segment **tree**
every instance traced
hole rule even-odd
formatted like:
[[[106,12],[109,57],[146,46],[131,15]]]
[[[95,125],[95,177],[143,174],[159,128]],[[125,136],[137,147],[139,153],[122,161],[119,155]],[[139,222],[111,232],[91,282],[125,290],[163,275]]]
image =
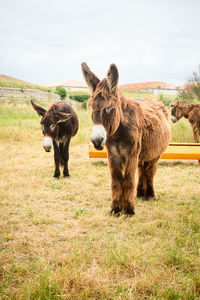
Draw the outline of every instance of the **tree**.
[[[199,72],[193,72],[193,74],[192,76],[185,85],[185,89],[180,92],[179,96],[182,98],[188,99],[192,99],[197,98],[199,101],[200,99],[200,65],[199,67]]]
[[[57,88],[56,86],[56,90],[55,93],[59,95],[61,100],[64,100],[66,98],[67,94],[66,89],[62,87],[58,86]]]
[[[194,72],[193,75],[189,81],[190,86],[191,84],[191,89],[195,97],[199,100],[200,100],[200,71],[199,74],[196,72]]]

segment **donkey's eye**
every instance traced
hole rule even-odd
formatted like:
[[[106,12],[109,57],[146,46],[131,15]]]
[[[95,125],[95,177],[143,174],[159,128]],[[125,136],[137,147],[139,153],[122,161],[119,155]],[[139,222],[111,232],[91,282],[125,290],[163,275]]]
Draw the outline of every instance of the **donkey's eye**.
[[[101,120],[100,115],[100,111],[94,111],[92,114],[92,120],[95,124],[96,123],[100,122],[100,118]]]
[[[105,112],[109,114],[113,109],[113,107],[106,107],[105,111],[107,111]]]
[[[44,125],[42,123],[41,126],[43,134],[44,134]]]
[[[171,112],[173,114],[175,114],[176,110],[174,107]]]
[[[50,126],[50,130],[53,131],[55,130],[56,126],[55,124],[51,124]]]

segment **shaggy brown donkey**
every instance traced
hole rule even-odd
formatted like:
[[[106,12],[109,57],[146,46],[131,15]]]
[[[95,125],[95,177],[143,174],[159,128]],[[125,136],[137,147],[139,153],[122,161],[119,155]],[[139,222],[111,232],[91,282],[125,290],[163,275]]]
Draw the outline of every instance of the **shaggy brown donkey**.
[[[68,166],[69,154],[69,146],[71,137],[75,136],[78,130],[79,124],[77,116],[74,110],[67,103],[63,102],[59,102],[52,105],[50,107],[47,111],[41,107],[36,104],[31,100],[31,104],[38,114],[40,116],[42,116],[41,122],[43,135],[44,135],[44,141],[43,146],[46,152],[50,152],[53,145],[54,151],[54,157],[55,167],[54,178],[59,178],[60,174],[60,163],[63,167],[63,176],[68,178],[69,174]]]
[[[198,143],[200,136],[200,104],[194,103],[190,103],[183,101],[177,101],[171,105],[172,110],[171,111],[172,116],[171,117],[172,121],[175,123],[182,117],[184,117],[188,119],[191,125],[193,130],[194,142]]]
[[[118,71],[115,65],[111,64],[107,74],[107,78],[100,81],[90,70],[86,63],[82,63],[82,67],[83,75],[91,91],[92,95],[88,103],[92,108],[93,130],[91,140],[96,149],[102,149],[106,143],[108,154],[108,159],[112,181],[111,185],[112,191],[112,198],[111,213],[118,215],[122,212],[128,215],[134,215],[134,201],[135,173],[138,166],[139,172],[139,179],[137,187],[137,197],[144,199],[156,198],[153,185],[153,180],[156,170],[156,165],[161,155],[168,145],[170,137],[170,130],[167,111],[163,105],[159,102],[151,100],[138,101],[125,98],[119,91],[117,87],[118,81]]]

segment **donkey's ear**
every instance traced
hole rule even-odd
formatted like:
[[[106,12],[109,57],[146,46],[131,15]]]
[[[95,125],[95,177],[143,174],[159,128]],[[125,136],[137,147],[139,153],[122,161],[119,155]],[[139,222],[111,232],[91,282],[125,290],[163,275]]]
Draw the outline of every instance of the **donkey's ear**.
[[[96,89],[97,84],[100,82],[100,81],[96,75],[93,74],[85,62],[82,62],[81,66],[82,68],[82,72],[85,80],[91,92],[94,93]]]
[[[62,123],[70,119],[72,116],[71,114],[60,112],[56,112],[58,113],[55,113],[56,120],[57,119],[59,120],[55,123],[57,124]]]
[[[107,80],[109,88],[109,89],[111,93],[115,91],[116,85],[117,87],[119,77],[118,70],[115,64],[111,64],[109,69],[107,73]]]
[[[170,105],[171,109],[172,108],[180,104],[180,101],[179,100],[175,102]]]
[[[38,114],[40,116],[44,116],[44,115],[46,112],[47,111],[43,108],[37,105],[31,100],[31,103],[33,107]]]

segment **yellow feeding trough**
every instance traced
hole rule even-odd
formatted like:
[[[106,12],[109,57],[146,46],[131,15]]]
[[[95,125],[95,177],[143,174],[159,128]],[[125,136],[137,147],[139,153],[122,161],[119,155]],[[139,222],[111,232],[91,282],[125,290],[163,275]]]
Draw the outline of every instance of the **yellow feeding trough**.
[[[189,160],[198,160],[199,166],[200,164],[200,143],[170,143],[165,152],[162,154],[161,159],[177,159],[184,160],[182,159]],[[92,158],[107,158],[107,151],[105,146],[103,150],[96,150],[93,145],[89,145],[89,157]]]

